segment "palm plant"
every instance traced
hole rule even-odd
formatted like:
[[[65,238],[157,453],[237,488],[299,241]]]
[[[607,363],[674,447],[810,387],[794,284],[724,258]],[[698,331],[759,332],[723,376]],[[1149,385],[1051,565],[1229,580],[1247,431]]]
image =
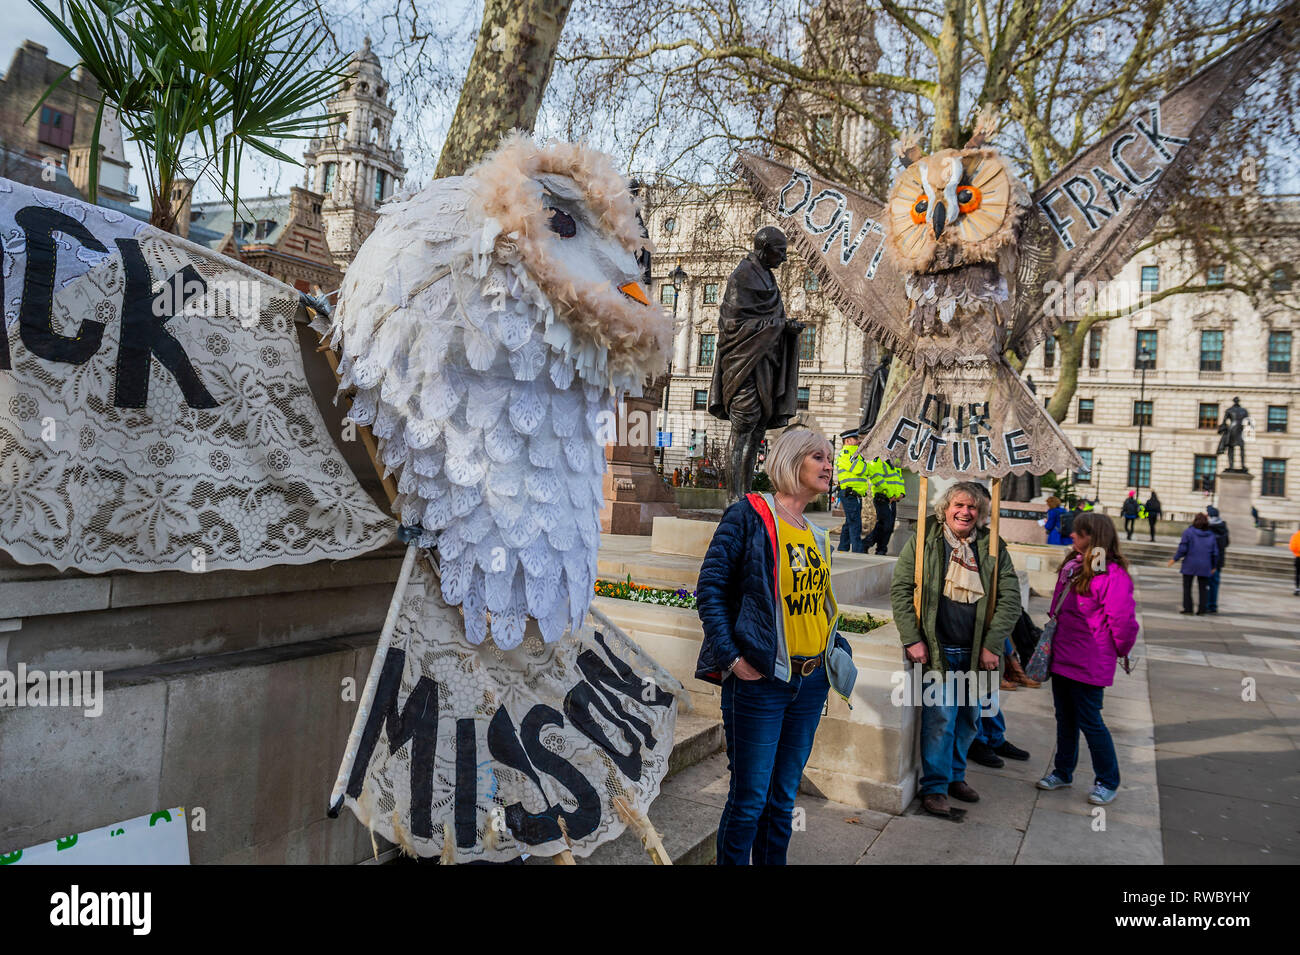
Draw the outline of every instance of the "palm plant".
[[[78,67],[97,82],[100,94],[91,142],[89,199],[97,201],[100,132],[106,105],[116,110],[123,128],[141,148],[151,201],[151,225],[172,232],[179,203],[172,200],[175,180],[208,176],[219,185],[221,195],[237,207],[240,166],[245,145],[280,161],[298,162],[272,144],[275,140],[308,138],[331,114],[306,115],[339,89],[348,58],[344,55],[318,66],[317,54],[327,35],[313,21],[313,13],[295,11],[296,0],[60,0],[61,17],[39,0],[29,0],[71,46],[80,59],[54,82],[32,111]],[[185,159],[182,152],[197,138],[199,159]]]

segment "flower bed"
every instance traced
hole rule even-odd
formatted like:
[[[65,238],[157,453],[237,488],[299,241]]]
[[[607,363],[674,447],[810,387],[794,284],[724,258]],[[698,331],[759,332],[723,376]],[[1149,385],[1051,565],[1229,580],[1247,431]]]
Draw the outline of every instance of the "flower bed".
[[[846,614],[841,617],[838,629],[843,632],[858,633],[865,633],[885,625],[887,621],[883,619],[875,618],[872,614],[868,613],[864,616]]]
[[[612,581],[600,579],[595,581],[595,595],[686,609],[696,609],[696,593],[680,588],[676,589],[655,587],[632,583],[630,576],[624,581]]]

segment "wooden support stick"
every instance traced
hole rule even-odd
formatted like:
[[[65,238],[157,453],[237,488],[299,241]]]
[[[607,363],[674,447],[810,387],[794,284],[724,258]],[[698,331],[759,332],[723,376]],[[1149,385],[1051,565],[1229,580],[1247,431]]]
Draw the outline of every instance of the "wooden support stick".
[[[924,546],[928,505],[927,496],[928,484],[926,475],[922,474],[919,477],[918,504],[918,515],[914,558],[915,573],[914,606],[919,622],[921,621],[921,607]]]
[[[612,801],[619,814],[631,829],[640,837],[643,846],[654,865],[673,865],[671,859],[657,831],[647,817],[634,811],[622,797],[615,796]]]
[[[993,477],[991,481],[991,511],[990,538],[988,548],[988,554],[993,560],[990,592],[988,598],[986,616],[986,629],[991,622],[997,597],[999,546],[999,533],[1001,478]]]

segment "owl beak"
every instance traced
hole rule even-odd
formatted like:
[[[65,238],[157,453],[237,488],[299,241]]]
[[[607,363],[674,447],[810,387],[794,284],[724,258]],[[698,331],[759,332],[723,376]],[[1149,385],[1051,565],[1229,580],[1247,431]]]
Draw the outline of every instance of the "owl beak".
[[[640,283],[634,281],[625,284],[619,287],[619,291],[636,301],[644,305],[648,306],[650,302]]]
[[[942,234],[946,220],[946,209],[943,201],[938,201],[934,205],[929,217],[933,225],[934,233],[937,240]]]

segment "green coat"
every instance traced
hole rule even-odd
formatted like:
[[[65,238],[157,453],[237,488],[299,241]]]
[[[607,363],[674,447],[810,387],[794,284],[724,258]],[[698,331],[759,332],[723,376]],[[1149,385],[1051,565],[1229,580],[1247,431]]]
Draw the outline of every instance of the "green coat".
[[[927,520],[923,573],[922,613],[925,625],[920,625],[913,604],[915,573],[915,533],[904,546],[897,560],[891,586],[891,604],[901,643],[906,646],[924,639],[930,657],[925,669],[946,672],[946,660],[940,652],[935,634],[938,603],[942,593],[946,569],[941,523]],[[1020,585],[1014,566],[1004,541],[1000,543],[997,565],[998,586],[991,622],[988,617],[987,603],[994,572],[994,562],[988,553],[989,531],[986,527],[976,530],[976,549],[981,581],[986,595],[976,604],[976,631],[972,646],[972,670],[977,670],[981,650],[986,648],[1001,659],[1005,640],[1012,632],[1021,614]]]

